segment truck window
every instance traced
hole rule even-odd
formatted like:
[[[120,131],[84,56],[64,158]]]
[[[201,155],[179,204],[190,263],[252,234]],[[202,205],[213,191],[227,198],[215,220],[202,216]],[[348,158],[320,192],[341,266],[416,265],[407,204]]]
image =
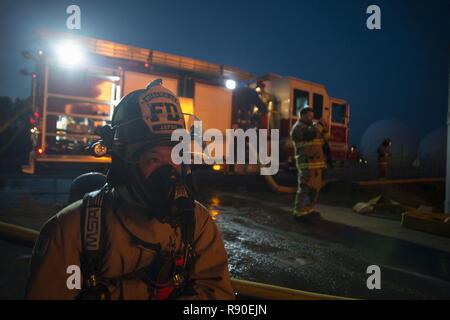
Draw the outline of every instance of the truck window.
[[[313,104],[314,118],[317,119],[321,119],[323,114],[323,95],[315,93],[313,95]]]
[[[309,92],[298,89],[294,89],[293,96],[293,114],[294,116],[298,116],[301,109],[305,107],[305,106],[309,106]]]
[[[332,122],[334,123],[338,123],[345,124],[345,110],[346,105],[344,104],[342,104],[332,103]]]

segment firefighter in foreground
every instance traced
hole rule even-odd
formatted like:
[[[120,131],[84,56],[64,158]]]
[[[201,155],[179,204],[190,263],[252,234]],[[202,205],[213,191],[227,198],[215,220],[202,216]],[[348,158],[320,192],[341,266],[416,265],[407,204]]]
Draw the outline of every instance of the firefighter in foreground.
[[[293,213],[294,218],[302,218],[307,217],[320,216],[319,212],[314,210],[320,191],[322,184],[322,175],[323,171],[326,167],[326,163],[323,146],[327,138],[328,127],[322,118],[318,123],[313,123],[314,113],[312,108],[305,107],[300,112],[300,117],[291,130],[291,137],[294,145],[296,164],[298,172],[298,185]]]
[[[390,152],[391,140],[389,139],[385,139],[378,148],[377,150],[378,158],[379,178],[384,180],[387,176],[388,170],[389,169],[391,150]]]
[[[170,138],[173,130],[186,128],[178,97],[162,86],[161,80],[152,82],[145,90],[137,90],[124,97],[114,111],[111,127],[103,127],[101,145],[93,145],[101,150],[105,146],[111,149],[112,161],[105,186],[66,207],[46,223],[33,250],[30,275],[25,296],[30,299],[233,299],[234,295],[228,272],[227,254],[219,231],[206,208],[194,200],[189,166],[183,164],[175,165],[172,161],[171,152],[175,143]],[[81,271],[81,281],[77,286],[77,279],[72,274],[78,265]]]

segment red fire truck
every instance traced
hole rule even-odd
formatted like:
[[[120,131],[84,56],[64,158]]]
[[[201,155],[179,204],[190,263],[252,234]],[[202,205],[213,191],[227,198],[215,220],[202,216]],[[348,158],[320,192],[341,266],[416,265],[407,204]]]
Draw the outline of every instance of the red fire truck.
[[[110,156],[97,157],[91,156],[88,146],[98,139],[98,128],[109,123],[114,107],[123,96],[134,90],[143,88],[152,80],[161,78],[166,87],[178,94],[183,112],[187,114],[193,114],[202,120],[204,130],[215,128],[224,133],[226,129],[240,127],[242,122],[238,114],[249,107],[238,103],[242,91],[237,89],[244,87],[254,90],[267,108],[256,124],[259,128],[280,129],[280,168],[290,171],[293,167],[293,150],[289,135],[290,129],[297,118],[297,111],[306,105],[313,106],[317,118],[324,117],[331,126],[330,146],[335,160],[344,160],[347,153],[349,106],[346,101],[330,97],[324,86],[296,78],[272,75],[257,77],[248,72],[232,67],[142,48],[135,47],[104,40],[44,31],[38,31],[42,47],[37,56],[36,79],[33,88],[33,106],[36,123],[31,132],[35,147],[30,153],[28,165],[23,166],[23,172],[34,174],[38,166],[48,166],[57,163],[76,163],[97,164],[110,162]],[[214,170],[229,170],[228,166],[214,166]],[[233,172],[256,172],[256,170],[238,170],[234,168]]]
[[[345,160],[347,154],[348,146],[349,104],[343,100],[329,96],[325,86],[308,81],[292,77],[282,77],[278,75],[270,74],[259,78],[259,88],[257,85],[256,90],[260,92],[263,90],[270,93],[274,98],[270,99],[267,120],[271,127],[280,129],[280,163],[284,162],[293,163],[293,148],[289,134],[293,125],[297,121],[299,112],[303,107],[308,106],[312,107],[314,111],[314,115],[316,120],[323,118],[330,127],[330,137],[329,142],[332,153],[333,160]]]

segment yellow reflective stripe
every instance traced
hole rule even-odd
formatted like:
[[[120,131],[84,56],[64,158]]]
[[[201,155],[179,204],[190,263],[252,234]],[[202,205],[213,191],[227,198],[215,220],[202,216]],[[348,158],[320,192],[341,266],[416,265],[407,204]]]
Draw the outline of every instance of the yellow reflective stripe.
[[[301,169],[317,169],[324,168],[326,167],[326,163],[323,161],[319,162],[315,162],[303,163],[298,164],[298,168]]]
[[[306,207],[306,208],[294,210],[293,213],[294,216],[301,216],[306,215],[314,211],[314,208],[308,207]]]
[[[313,139],[312,141],[304,142],[297,142],[295,143],[295,147],[300,148],[300,147],[304,147],[316,145],[322,145],[324,142],[324,140],[320,138],[316,138],[318,139]]]
[[[316,163],[310,164],[309,168],[314,169],[318,169],[326,167],[326,163],[324,162],[318,162],[320,163]]]

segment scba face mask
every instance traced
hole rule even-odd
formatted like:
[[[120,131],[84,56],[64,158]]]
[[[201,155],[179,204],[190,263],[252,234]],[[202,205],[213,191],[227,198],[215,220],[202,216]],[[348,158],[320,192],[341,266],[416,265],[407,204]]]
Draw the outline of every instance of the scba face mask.
[[[133,194],[149,211],[149,215],[170,222],[181,223],[186,212],[193,212],[194,208],[194,202],[192,176],[188,168],[182,167],[181,175],[174,166],[167,164],[159,167],[146,178],[142,174],[138,166],[133,166],[133,177],[130,181],[130,187]]]

